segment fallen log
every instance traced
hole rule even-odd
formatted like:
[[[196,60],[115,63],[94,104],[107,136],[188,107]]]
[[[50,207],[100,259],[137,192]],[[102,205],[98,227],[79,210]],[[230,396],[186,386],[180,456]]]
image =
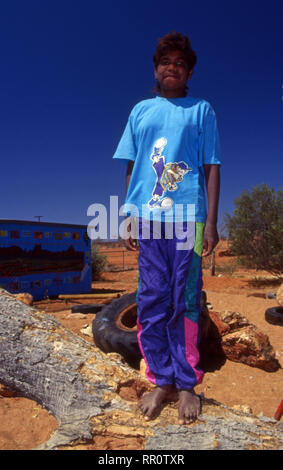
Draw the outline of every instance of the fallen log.
[[[107,293],[103,293],[99,294],[98,293],[94,294],[62,294],[58,295],[58,298],[62,300],[77,299],[109,299],[107,298],[114,299],[120,297],[120,294]]]
[[[128,449],[170,449],[175,450],[198,449],[283,449],[283,423],[270,418],[255,416],[234,410],[211,400],[204,399],[202,413],[196,422],[187,426],[178,426],[177,410],[175,401],[166,405],[157,420],[146,422],[138,410],[136,400],[149,386],[140,376],[138,372],[132,369],[115,353],[105,354],[82,338],[73,334],[59,323],[56,319],[21,302],[0,288],[0,382],[20,396],[30,398],[45,407],[58,420],[58,428],[50,439],[36,449],[63,449],[79,443],[89,449],[122,449],[128,444]]]

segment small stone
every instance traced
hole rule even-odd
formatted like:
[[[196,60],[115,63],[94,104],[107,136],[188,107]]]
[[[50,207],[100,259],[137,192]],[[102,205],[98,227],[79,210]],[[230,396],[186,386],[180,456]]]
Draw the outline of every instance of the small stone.
[[[87,336],[91,337],[93,336],[92,331],[91,325],[84,325],[84,327],[79,331],[83,334]]]
[[[236,410],[243,412],[243,413],[252,414],[252,408],[248,405],[235,405],[232,407],[235,411]]]
[[[140,375],[145,378],[146,378],[145,372],[146,370],[146,365],[144,359],[141,359],[140,364],[140,371],[139,369]]]
[[[87,315],[80,313],[71,313],[73,314],[68,314],[66,318],[79,319],[86,319],[87,317]]]
[[[242,408],[243,412],[245,413],[252,414],[253,412],[251,407],[247,405],[243,405]]]
[[[267,295],[268,298],[271,299],[275,299],[276,298],[276,294],[272,292],[269,292]]]
[[[33,296],[31,294],[27,293],[20,293],[15,295],[15,298],[25,304],[31,306],[33,305]]]

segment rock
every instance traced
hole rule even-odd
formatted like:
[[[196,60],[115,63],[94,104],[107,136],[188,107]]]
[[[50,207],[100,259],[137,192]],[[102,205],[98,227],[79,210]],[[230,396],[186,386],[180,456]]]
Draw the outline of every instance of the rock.
[[[235,410],[242,411],[244,413],[248,414],[252,414],[252,408],[250,406],[246,405],[234,405],[232,408]]]
[[[92,331],[91,325],[87,325],[89,324],[86,325],[79,331],[83,334],[87,336],[91,337],[93,336]]]
[[[226,311],[218,313],[214,312],[209,312],[209,316],[211,321],[211,325],[209,329],[207,340],[212,353],[217,354],[224,354],[226,358],[234,362],[240,362],[250,366],[259,368],[269,372],[278,370],[280,365],[276,357],[275,352],[270,344],[268,336],[260,331],[255,325],[251,324],[244,316],[237,312]],[[208,346],[205,351],[208,352]]]
[[[278,290],[276,294],[276,299],[279,305],[282,306],[283,306],[283,283],[282,283]]]
[[[253,325],[249,325],[249,326],[240,330],[228,334],[223,337],[222,346],[227,358],[235,362],[241,362],[253,367],[257,367],[270,372],[278,369],[279,365],[272,347],[269,342],[268,336],[261,332]]]
[[[145,372],[146,370],[146,365],[144,359],[141,359],[140,363],[140,367],[139,372],[140,370],[140,375],[144,378],[146,378]]]
[[[31,294],[27,293],[20,293],[15,295],[15,298],[20,301],[27,305],[32,306],[33,304],[33,296]]]
[[[209,329],[209,331],[208,336],[212,337],[213,335],[216,339],[220,334],[221,338],[223,336],[230,331],[230,327],[225,322],[221,320],[220,315],[213,311],[209,311],[209,317],[213,325],[216,326],[216,330],[212,328]]]
[[[276,298],[276,294],[272,292],[269,292],[267,295],[268,299],[275,299]]]
[[[222,321],[228,326],[229,326],[230,332],[236,330],[238,330],[243,327],[250,325],[248,319],[238,312],[224,311],[219,314]]]

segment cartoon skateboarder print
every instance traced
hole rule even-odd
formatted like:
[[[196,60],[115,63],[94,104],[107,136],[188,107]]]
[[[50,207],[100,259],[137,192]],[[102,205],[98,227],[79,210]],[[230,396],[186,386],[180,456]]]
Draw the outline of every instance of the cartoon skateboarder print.
[[[166,191],[176,191],[178,188],[178,183],[182,182],[184,175],[188,172],[193,170],[184,162],[171,162],[166,164],[164,155],[162,155],[164,148],[167,144],[166,138],[162,137],[154,143],[152,155],[150,157],[153,162],[152,165],[157,177],[151,200],[148,203],[149,208],[154,209],[158,208],[169,209],[173,206],[173,201],[170,197],[162,197]]]

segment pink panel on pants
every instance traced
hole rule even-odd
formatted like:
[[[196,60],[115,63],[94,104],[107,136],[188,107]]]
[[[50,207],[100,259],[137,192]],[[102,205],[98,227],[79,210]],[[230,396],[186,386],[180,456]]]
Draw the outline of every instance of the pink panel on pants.
[[[199,353],[197,345],[198,329],[198,324],[189,319],[190,318],[184,317],[185,325],[185,339],[186,359],[192,368],[196,376],[197,384],[201,384],[204,374],[204,372],[196,368],[199,362]]]
[[[146,366],[146,370],[145,373],[148,380],[152,383],[156,385],[156,381],[155,377],[153,373],[150,369],[144,352],[141,344],[140,337],[142,330],[142,328],[140,324],[138,318],[137,320],[137,328],[138,332],[137,337],[140,350],[143,357],[145,361]]]

